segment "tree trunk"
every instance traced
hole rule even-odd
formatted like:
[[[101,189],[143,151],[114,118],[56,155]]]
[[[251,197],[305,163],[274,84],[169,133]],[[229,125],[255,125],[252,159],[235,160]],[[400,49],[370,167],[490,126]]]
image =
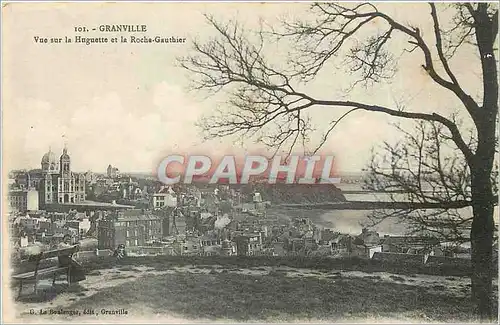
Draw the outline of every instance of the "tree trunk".
[[[493,275],[493,252],[494,222],[494,197],[491,176],[495,151],[495,125],[493,120],[487,118],[478,129],[478,146],[473,165],[471,169],[471,187],[473,215],[473,219],[470,237],[471,241],[472,283],[472,299],[476,307],[476,311],[480,318],[485,321],[490,321],[497,316],[494,310],[492,285]]]
[[[474,217],[472,225],[471,236],[471,244],[472,250],[471,254],[472,266],[472,273],[471,277],[472,283],[472,296],[473,302],[476,308],[476,312],[482,320],[492,320],[496,314],[493,309],[493,291],[492,287],[493,273],[493,233],[494,229],[493,216],[493,207],[490,202],[485,204],[474,204],[473,209],[473,213]],[[484,199],[480,197],[475,199],[473,195],[473,201]]]
[[[472,298],[481,320],[492,320],[498,316],[494,306],[492,285],[493,271],[493,257],[494,213],[493,190],[491,176],[495,154],[496,118],[498,110],[498,79],[494,45],[498,32],[498,16],[494,15],[491,19],[488,15],[488,5],[481,3],[474,15],[476,30],[475,34],[478,45],[483,75],[483,105],[473,114],[478,134],[478,144],[473,160],[469,165],[471,169],[471,184],[473,215],[473,220],[471,232],[472,292]]]

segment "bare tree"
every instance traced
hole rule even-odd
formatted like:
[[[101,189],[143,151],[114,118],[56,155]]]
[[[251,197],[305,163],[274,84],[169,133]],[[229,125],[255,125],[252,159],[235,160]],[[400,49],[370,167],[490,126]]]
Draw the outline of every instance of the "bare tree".
[[[470,222],[470,236],[472,251],[472,294],[481,318],[492,318],[492,248],[494,232],[493,214],[495,202],[492,174],[495,154],[496,117],[498,113],[498,96],[497,63],[495,57],[495,44],[498,33],[498,10],[493,3],[467,3],[453,4],[454,16],[444,22],[434,3],[429,3],[429,24],[432,24],[433,36],[424,38],[419,28],[400,21],[369,3],[355,4],[349,7],[335,3],[311,5],[312,20],[284,21],[281,29],[267,32],[247,33],[238,22],[221,23],[210,17],[208,21],[218,35],[207,42],[194,42],[195,55],[181,59],[182,66],[192,72],[195,88],[216,92],[223,90],[229,94],[229,108],[203,121],[202,125],[210,138],[236,135],[253,138],[260,142],[276,148],[306,143],[312,128],[307,112],[312,106],[331,107],[344,112],[340,117],[331,122],[322,139],[326,139],[338,122],[356,110],[384,113],[394,117],[422,121],[431,125],[430,131],[446,135],[461,154],[463,166],[467,167],[450,180],[432,165],[426,167],[425,173],[401,175],[400,186],[405,184],[410,191],[419,191],[418,182],[427,183],[445,182],[457,192],[444,195],[441,190],[418,196],[418,198],[441,203],[446,210],[446,199],[457,200],[464,197],[472,208],[473,216]],[[408,43],[404,52],[421,53],[421,67],[438,89],[447,91],[456,98],[462,113],[473,121],[476,143],[470,143],[453,118],[439,113],[439,107],[435,107],[435,113],[428,113],[423,109],[415,111],[347,99],[326,94],[321,98],[303,90],[304,84],[316,78],[325,68],[328,62],[341,55],[350,74],[360,77],[349,87],[368,86],[395,76],[400,56],[387,45],[395,39]],[[477,52],[478,60],[469,64],[480,66],[482,93],[475,98],[463,87],[449,64],[467,46]],[[272,57],[264,55],[269,35],[277,41],[292,40],[296,50],[288,55],[284,63],[272,64]],[[457,161],[450,171],[461,165]],[[375,22],[379,28],[373,28]]]
[[[398,209],[377,209],[369,216],[373,226],[388,218],[392,218],[405,224],[408,228],[408,234],[421,235],[437,239],[441,242],[446,242],[453,247],[457,247],[464,243],[470,242],[470,234],[473,218],[472,214],[464,213],[463,209],[471,206],[471,179],[470,170],[461,153],[455,145],[445,127],[437,122],[415,121],[416,128],[410,131],[403,129],[400,125],[395,126],[403,135],[402,139],[396,143],[385,142],[380,150],[374,150],[371,161],[366,169],[367,173],[364,186],[368,190],[385,194],[389,201],[394,203],[408,202],[407,207]],[[498,164],[494,165],[491,176],[494,194],[497,192],[496,181],[498,174]],[[477,141],[471,134],[467,145],[472,148],[477,145]],[[454,203],[461,203],[462,210],[450,207]],[[433,209],[422,209],[417,206],[438,207]],[[453,122],[459,125],[458,121]]]

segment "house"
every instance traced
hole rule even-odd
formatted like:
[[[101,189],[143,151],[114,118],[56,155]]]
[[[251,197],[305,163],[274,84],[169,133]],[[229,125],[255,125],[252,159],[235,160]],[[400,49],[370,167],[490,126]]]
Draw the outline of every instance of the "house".
[[[314,237],[310,236],[303,238],[304,244],[305,249],[308,250],[316,250],[318,247],[317,243]]]
[[[382,251],[382,245],[375,245],[373,246],[367,246],[366,249],[367,257],[371,259],[375,253],[383,252]]]
[[[272,245],[273,251],[275,256],[285,256],[286,254],[286,247],[285,243],[281,242],[274,242],[276,243],[272,243]]]
[[[219,207],[219,200],[215,194],[211,192],[203,191],[201,193],[201,200],[200,205],[204,207],[207,211],[214,214],[218,213]]]
[[[137,209],[122,211],[117,211],[109,215],[105,219],[98,221],[98,249],[115,249],[120,243],[126,246],[142,246],[154,239],[158,239],[162,237],[162,220],[160,216],[151,214],[151,212]]]
[[[113,179],[118,178],[120,177],[120,173],[119,169],[111,165],[108,165],[107,170],[107,177]]]
[[[52,222],[51,222],[48,220],[41,220],[39,221],[38,222],[38,231],[42,232],[51,231],[52,229]]]
[[[207,256],[218,256],[222,255],[222,246],[220,245],[214,245],[212,246],[203,246],[202,251],[202,255]]]
[[[311,255],[314,256],[328,256],[332,255],[333,252],[331,246],[327,245],[320,245],[322,246],[318,246],[317,250],[311,252]]]
[[[150,205],[152,209],[160,209],[166,207],[177,207],[178,204],[177,199],[176,193],[173,191],[171,187],[162,187],[159,191],[153,194],[152,194],[151,198]]]
[[[248,256],[257,255],[262,249],[262,235],[259,231],[259,233],[247,233],[239,234],[233,237],[236,244],[236,252],[238,256]]]
[[[292,238],[292,237],[288,239],[288,251],[293,255],[295,255],[299,253],[304,251],[305,247],[304,246],[304,240],[301,238]]]
[[[196,255],[202,255],[203,251],[199,238],[190,236],[183,238],[179,238],[174,244],[175,250],[181,255],[191,256]]]
[[[162,238],[170,236],[173,232],[174,230],[173,226],[174,218],[174,213],[176,213],[176,208],[168,207],[164,207],[166,208],[159,209],[155,209],[151,212],[155,215],[158,216],[161,221],[161,236]]]
[[[7,200],[8,198],[9,208],[15,211],[25,212],[28,211],[39,211],[39,195],[38,191],[33,188],[29,188],[27,189],[20,189],[12,190],[8,191]]]
[[[374,246],[379,245],[381,240],[379,234],[366,228],[363,228],[361,234],[356,237],[361,240],[362,240],[365,246]]]
[[[16,219],[16,223],[18,223],[20,227],[26,230],[38,230],[39,228],[39,220],[38,218],[34,218],[27,215],[28,216],[23,216]]]
[[[353,240],[351,236],[349,235],[337,233],[334,237],[330,239],[330,241],[332,248],[333,252],[337,254],[348,254],[352,249],[352,242]]]
[[[23,236],[21,237],[20,238],[19,243],[19,247],[27,247],[29,244],[28,236]]]
[[[80,238],[82,238],[90,230],[91,224],[90,220],[88,218],[84,218],[81,220],[72,220],[65,222],[65,226],[75,229],[79,234]]]
[[[205,235],[199,238],[201,242],[201,245],[204,247],[212,246],[221,245],[222,242],[221,239],[216,236],[217,235],[211,234],[213,235]]]

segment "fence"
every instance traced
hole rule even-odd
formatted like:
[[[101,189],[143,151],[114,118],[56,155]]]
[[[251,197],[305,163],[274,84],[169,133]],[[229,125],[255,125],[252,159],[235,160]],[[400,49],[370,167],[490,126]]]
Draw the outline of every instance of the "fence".
[[[81,251],[77,252],[74,256],[75,259],[89,259],[98,256],[112,256],[114,252],[108,249],[103,249],[101,250]]]

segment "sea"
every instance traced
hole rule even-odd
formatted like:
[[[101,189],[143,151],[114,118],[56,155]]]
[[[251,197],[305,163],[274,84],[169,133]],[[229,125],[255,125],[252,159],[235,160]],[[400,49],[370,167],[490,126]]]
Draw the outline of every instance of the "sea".
[[[388,218],[376,225],[373,225],[368,217],[373,212],[370,210],[333,210],[322,214],[316,219],[315,223],[320,226],[344,233],[355,235],[360,234],[363,228],[367,227],[378,232],[380,236],[386,235],[397,236],[408,234],[409,230],[408,224],[402,220],[394,218]],[[335,185],[344,192],[344,195],[348,201],[390,201],[387,194],[363,191],[361,185],[355,184],[341,184]],[[464,208],[459,210],[459,213],[466,217],[472,216],[472,208]],[[495,210],[495,221],[498,225],[498,209]]]

